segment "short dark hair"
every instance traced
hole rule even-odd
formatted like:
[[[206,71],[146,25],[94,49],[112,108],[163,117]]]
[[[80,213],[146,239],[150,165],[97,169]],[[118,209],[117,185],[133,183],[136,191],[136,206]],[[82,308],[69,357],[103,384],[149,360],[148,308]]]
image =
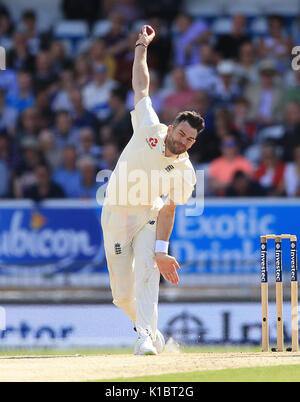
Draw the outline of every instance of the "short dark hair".
[[[188,122],[191,127],[197,130],[197,135],[204,130],[205,126],[205,123],[203,118],[202,118],[200,114],[194,111],[185,111],[178,113],[172,125],[174,127],[175,127],[179,124],[184,121]]]

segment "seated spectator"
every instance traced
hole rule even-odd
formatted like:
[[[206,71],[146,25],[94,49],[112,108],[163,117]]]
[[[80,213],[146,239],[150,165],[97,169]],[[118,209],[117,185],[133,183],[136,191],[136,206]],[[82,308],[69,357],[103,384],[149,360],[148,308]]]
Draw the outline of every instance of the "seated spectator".
[[[291,67],[288,65],[290,64],[289,59],[291,52],[292,47],[292,43],[291,39],[287,37],[284,28],[284,17],[277,15],[271,15],[269,18],[269,34],[265,37],[261,37],[258,48],[260,57],[273,58],[276,60],[277,68],[282,72]]]
[[[188,84],[192,89],[206,91],[212,93],[217,83],[217,76],[215,66],[215,56],[211,45],[207,43],[203,43],[199,49],[201,57],[200,56],[201,62],[186,67],[185,71]]]
[[[3,12],[0,11],[0,46],[4,47],[7,51],[11,49],[13,44],[12,39],[13,26],[9,13]]]
[[[232,16],[232,29],[230,33],[226,34],[220,35],[216,42],[215,49],[218,54],[220,59],[228,59],[237,60],[239,55],[240,46],[246,42],[250,42],[251,40],[250,36],[246,32],[246,27],[247,21],[245,16],[240,14]]]
[[[34,140],[37,139],[38,134],[40,129],[40,122],[38,113],[36,108],[34,107],[30,107],[26,109],[25,109],[21,115],[20,118],[20,123],[17,127],[16,133],[15,136],[15,142],[19,145],[23,138],[30,138]]]
[[[83,90],[83,99],[84,105],[86,109],[94,114],[101,121],[107,118],[110,112],[109,104],[109,100],[111,92],[116,86],[115,82],[107,77],[107,67],[103,64],[97,64],[93,66],[94,78],[92,82],[86,86]]]
[[[282,119],[282,90],[275,80],[277,73],[274,63],[270,60],[263,60],[259,66],[260,78],[260,82],[257,84],[251,84],[246,87],[245,96],[250,104],[249,118],[257,120],[262,125],[269,125],[280,122]]]
[[[218,77],[214,89],[213,94],[214,103],[215,107],[231,109],[236,98],[240,96],[241,91],[234,78],[235,70],[235,66],[230,60],[226,60],[221,62],[217,65],[217,69]]]
[[[118,146],[116,143],[112,142],[106,142],[102,147],[102,151],[100,164],[99,166],[100,170],[104,170],[105,169],[113,171],[117,163],[120,154],[119,151]]]
[[[81,199],[96,199],[96,194],[99,187],[96,182],[96,174],[97,164],[95,160],[90,156],[82,156],[78,161],[78,165],[80,172],[80,183],[78,187],[77,197]]]
[[[13,135],[15,132],[17,121],[18,114],[17,110],[5,105],[5,94],[2,88],[0,88],[0,133],[5,131],[11,135]]]
[[[50,91],[47,89],[41,88],[43,89],[38,89],[35,93],[35,105],[39,119],[39,124],[41,129],[45,129],[53,126],[54,122],[54,113],[51,107],[50,95]]]
[[[88,58],[84,55],[80,55],[75,61],[74,64],[74,68],[76,87],[80,89],[84,88],[86,86],[91,82],[92,78],[92,70],[90,62]]]
[[[126,97],[126,91],[120,89],[116,89],[111,92],[109,103],[111,111],[109,116],[103,123],[104,127],[105,126],[110,139],[118,141],[120,149],[123,149],[127,144],[132,135],[132,131],[131,118],[130,114],[126,107],[125,103]]]
[[[71,110],[71,116],[74,128],[79,129],[85,127],[91,127],[96,129],[98,125],[97,117],[86,109],[85,108],[83,102],[83,97],[82,92],[78,89],[74,89],[70,92]]]
[[[109,54],[108,53],[105,41],[103,38],[97,38],[92,44],[90,51],[90,54],[93,65],[105,65],[107,68],[107,77],[110,79],[114,79],[115,77],[116,70],[117,66],[115,59]]]
[[[38,144],[39,148],[42,153],[43,157],[52,170],[57,168],[61,165],[62,159],[62,154],[61,150],[56,148],[55,143],[55,137],[53,132],[52,131],[48,129],[43,129],[40,133],[38,137]]]
[[[37,19],[34,10],[25,10],[22,15],[21,21],[22,23],[22,31],[25,35],[27,39],[28,49],[31,55],[36,56],[40,49],[46,46],[47,44],[45,36],[38,32],[37,23]]]
[[[243,149],[247,148],[249,145],[253,144],[256,139],[257,135],[257,126],[254,120],[249,119],[249,110],[250,106],[248,100],[242,97],[241,98],[237,98],[234,104],[233,110],[233,114],[232,127],[238,136]]]
[[[35,168],[34,172],[35,174],[35,179],[36,183],[25,190],[24,194],[24,198],[30,199],[36,202],[42,201],[46,199],[57,199],[64,198],[65,196],[62,188],[51,180],[51,170],[47,164],[43,163],[39,163]]]
[[[66,55],[66,51],[63,42],[62,42],[58,40],[55,40],[51,42],[49,50],[53,73],[58,75],[64,70],[68,70],[72,68],[72,62],[68,56]]]
[[[293,70],[292,69],[288,78],[283,94],[283,106],[284,108],[287,103],[294,101],[294,102],[298,102],[300,105],[300,69],[295,71]]]
[[[37,54],[35,61],[35,71],[34,75],[35,87],[38,89],[42,89],[49,88],[54,93],[57,88],[57,82],[58,78],[57,74],[53,70],[52,65],[52,61],[51,56],[49,51],[42,51]]]
[[[258,71],[255,48],[254,44],[250,42],[245,42],[240,46],[239,53],[238,62],[236,63],[235,70],[236,75],[238,79],[239,84],[243,89],[246,85],[253,84],[257,84],[259,81],[259,71]]]
[[[116,11],[112,11],[109,16],[108,19],[111,23],[109,31],[103,38],[105,42],[107,49],[107,53],[111,56],[118,62],[124,55],[126,51],[127,47],[127,31],[126,26],[124,22],[124,16],[120,12]]]
[[[0,160],[2,160],[8,167],[11,173],[12,172],[13,172],[18,165],[20,164],[21,158],[20,151],[13,140],[13,138],[7,135],[2,133],[0,136]]]
[[[300,197],[300,144],[294,148],[293,158],[293,162],[288,163],[285,170],[283,180],[283,190],[285,194],[289,197]]]
[[[265,192],[261,185],[255,181],[248,175],[241,171],[237,171],[234,176],[231,184],[226,189],[225,195],[229,197],[251,197],[264,196]]]
[[[79,171],[76,166],[77,156],[76,148],[73,146],[67,146],[63,151],[63,159],[61,167],[57,168],[54,172],[53,177],[53,181],[60,186],[63,190],[67,198],[76,198],[78,195],[78,190],[80,183],[80,175]]]
[[[194,64],[201,62],[199,59],[199,45],[203,42],[207,42],[211,34],[206,23],[204,21],[200,20],[193,21],[192,17],[186,14],[179,14],[175,21],[177,33],[173,41],[174,63],[175,66],[183,68],[189,65]]]
[[[166,97],[163,104],[162,119],[166,122],[172,122],[178,113],[183,110],[193,109],[194,100],[195,100],[196,91],[190,88],[187,82],[184,69],[179,67],[175,67],[172,72],[172,77],[175,88],[173,93]]]
[[[113,7],[112,11],[120,13],[123,17],[126,24],[131,24],[141,18],[141,11],[140,6],[136,0],[119,0]]]
[[[14,70],[7,68],[6,70],[2,70],[0,76],[0,88],[6,93],[4,94],[11,93],[16,93],[18,89],[17,78],[17,74]]]
[[[295,44],[299,44],[300,42],[300,13],[299,13],[296,18],[296,19],[293,24],[291,32],[292,34],[292,39]]]
[[[20,32],[16,32],[13,38],[13,46],[7,53],[7,67],[13,70],[19,71],[20,70],[26,70],[31,72],[34,70],[34,66],[35,60],[34,56],[30,54],[27,43],[27,39],[25,34]]]
[[[282,161],[279,156],[279,149],[275,145],[271,143],[265,143],[261,148],[261,155],[260,162],[257,168],[254,173],[254,178],[266,191],[267,195],[271,196],[275,196],[282,195],[282,182],[284,175],[285,169],[285,165]]]
[[[31,74],[21,69],[18,73],[18,87],[16,91],[8,94],[6,98],[6,105],[16,110],[17,113],[22,113],[25,109],[34,105],[35,101],[33,93]]]
[[[55,136],[56,147],[59,149],[63,149],[68,145],[76,145],[78,137],[78,133],[72,125],[71,117],[69,112],[65,110],[61,110],[56,113],[55,121],[55,125],[53,129]]]
[[[83,127],[79,132],[79,142],[77,147],[78,153],[78,155],[88,155],[93,156],[96,160],[100,158],[101,149],[95,142],[95,136],[94,132],[91,128],[87,127]]]
[[[286,105],[285,110],[285,115],[283,128],[284,132],[284,135],[281,141],[281,144],[284,148],[284,157],[283,157],[285,161],[293,161],[294,150],[295,146],[300,143],[300,103],[295,102],[291,102]]]
[[[75,85],[73,71],[71,70],[65,70],[60,73],[59,89],[55,94],[52,103],[51,107],[53,111],[64,110],[71,112],[72,108],[71,98],[70,100],[71,93]]]
[[[8,167],[6,163],[0,159],[0,178],[1,176],[0,185],[0,198],[4,198],[8,195],[9,191],[9,180],[10,178],[9,171]]]
[[[23,198],[26,190],[30,187],[36,183],[35,168],[42,162],[42,158],[40,153],[39,153],[37,140],[36,140],[31,137],[23,137],[21,144],[21,148],[22,158],[21,162],[15,170],[15,173],[13,183],[13,194],[15,198]]]
[[[241,155],[240,156],[237,142],[235,138],[230,136],[222,140],[221,149],[222,155],[218,158],[212,161],[209,166],[208,171],[209,183],[209,187],[212,194],[219,195],[224,195],[225,190],[231,183],[236,172],[241,171],[247,175],[251,175],[253,169],[251,163]]]

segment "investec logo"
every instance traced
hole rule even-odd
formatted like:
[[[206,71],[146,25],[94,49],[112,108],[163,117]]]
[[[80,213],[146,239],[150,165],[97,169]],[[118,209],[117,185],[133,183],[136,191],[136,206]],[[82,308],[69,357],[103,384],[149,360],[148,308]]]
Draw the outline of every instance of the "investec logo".
[[[266,282],[267,280],[267,272],[266,255],[266,246],[263,244],[262,243],[261,250],[261,280],[262,282]]]
[[[281,248],[280,244],[277,244],[276,246],[275,257],[276,275],[276,282],[281,282],[282,278],[282,272],[281,255]]]
[[[296,245],[293,241],[291,244],[291,281],[297,281],[297,272],[296,257]]]
[[[6,52],[5,48],[4,48],[0,46],[0,70],[5,70],[6,68]]]

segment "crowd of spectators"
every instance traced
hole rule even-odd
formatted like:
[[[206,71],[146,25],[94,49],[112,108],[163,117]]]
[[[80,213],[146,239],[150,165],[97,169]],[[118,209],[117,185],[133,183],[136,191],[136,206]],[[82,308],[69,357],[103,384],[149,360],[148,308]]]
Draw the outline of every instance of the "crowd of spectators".
[[[64,42],[56,38],[52,30],[40,31],[35,10],[24,10],[20,21],[12,21],[9,10],[0,5],[0,46],[4,46],[7,52],[7,70],[0,72],[0,198],[29,198],[38,201],[48,198],[94,198],[97,190],[96,173],[102,169],[113,169],[120,153],[132,135],[130,112],[134,106],[131,85],[132,64],[137,33],[137,21],[144,20],[154,27],[156,36],[148,51],[148,61],[151,77],[150,95],[154,107],[162,122],[169,125],[178,112],[184,110],[196,110],[204,116],[206,127],[191,150],[190,156],[195,168],[206,170],[206,196],[300,196],[300,70],[294,71],[291,67],[291,51],[300,39],[300,15],[291,28],[282,17],[275,15],[268,18],[268,31],[266,35],[256,36],[249,34],[247,18],[243,15],[232,15],[231,31],[225,34],[216,34],[207,20],[192,17],[164,1],[111,0],[102,2],[102,8],[86,10],[91,28],[98,18],[108,20],[109,30],[98,37],[91,37],[88,45],[76,50],[68,48]],[[76,9],[77,2],[64,0],[62,4],[65,17],[78,19],[84,10]]]

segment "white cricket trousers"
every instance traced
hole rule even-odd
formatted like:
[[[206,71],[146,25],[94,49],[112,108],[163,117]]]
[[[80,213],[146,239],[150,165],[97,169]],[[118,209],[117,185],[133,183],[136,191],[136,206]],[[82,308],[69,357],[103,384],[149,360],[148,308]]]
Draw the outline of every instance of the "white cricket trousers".
[[[127,316],[131,319],[139,333],[146,329],[150,332],[154,338],[157,329],[158,311],[158,301],[160,274],[154,260],[154,253],[156,237],[156,231],[157,213],[154,217],[144,213],[142,215],[128,213],[126,209],[112,208],[108,206],[103,206],[101,220],[104,239],[104,244],[110,278],[110,282],[114,304],[123,310]]]

